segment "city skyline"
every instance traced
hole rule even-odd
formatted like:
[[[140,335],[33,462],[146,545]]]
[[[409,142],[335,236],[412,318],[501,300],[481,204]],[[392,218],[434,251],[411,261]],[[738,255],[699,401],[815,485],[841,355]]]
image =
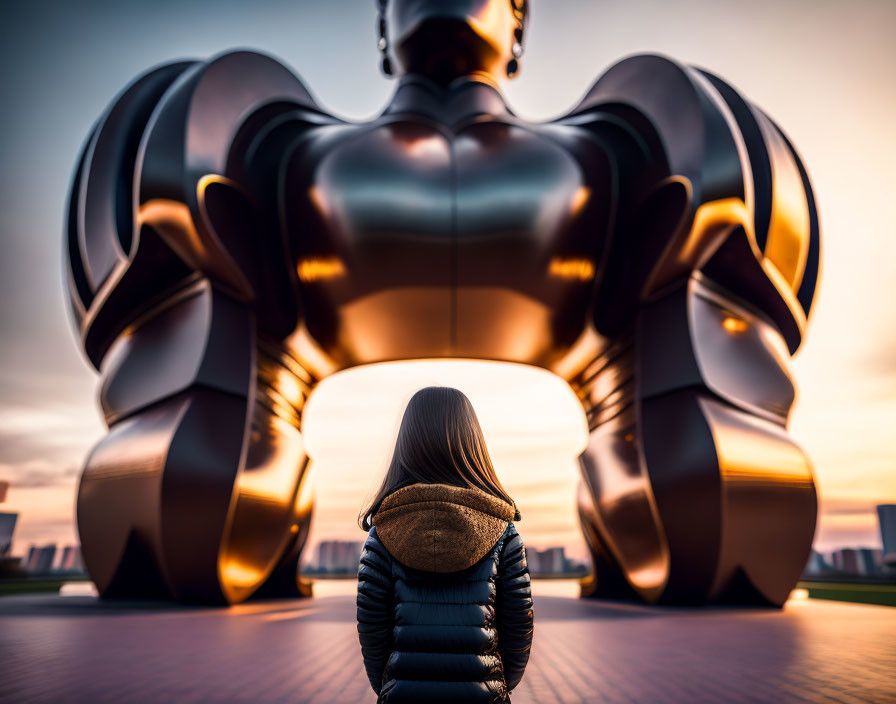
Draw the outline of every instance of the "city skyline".
[[[862,546],[844,546],[825,552],[811,551],[804,572],[804,577],[849,575],[881,578],[896,579],[896,553],[887,553],[885,549]],[[322,575],[352,577],[357,569],[364,541],[324,538],[307,546],[301,561],[300,572],[311,578]],[[66,573],[78,576],[86,574],[80,545],[63,545],[61,551],[55,543],[43,545],[31,545],[26,553],[17,556],[0,553],[0,558],[9,559],[23,572],[33,574]],[[583,576],[589,571],[589,564],[566,555],[566,546],[549,546],[540,549],[530,545],[527,549],[527,562],[532,576],[558,575]]]
[[[812,3],[804,1],[785,5],[762,1],[747,8],[703,2],[582,5],[574,2],[535,2],[521,77],[502,87],[512,107],[528,117],[547,119],[571,107],[601,71],[626,54],[654,50],[706,67],[732,81],[784,128],[805,160],[816,188],[824,234],[822,281],[805,342],[793,362],[799,397],[791,422],[792,434],[813,460],[820,499],[816,549],[853,545],[879,546],[874,506],[896,500],[896,433],[895,318],[887,303],[896,267],[896,231],[882,207],[896,186],[889,165],[896,157],[889,129],[895,99],[878,67],[894,64],[896,52],[886,30],[896,18],[896,9],[886,2]],[[83,135],[108,102],[133,76],[160,62],[246,45],[279,57],[297,72],[322,105],[349,119],[363,119],[383,106],[394,85],[378,74],[373,3],[315,5],[314,22],[302,21],[309,3],[271,3],[269,13],[227,2],[212,14],[205,3],[161,3],[153,7],[74,8],[62,5],[47,16],[25,7],[9,18],[3,65],[24,67],[8,78],[13,97],[0,134],[6,165],[3,172],[2,290],[3,366],[0,370],[0,480],[11,481],[5,508],[20,511],[15,550],[23,543],[73,542],[76,480],[87,451],[105,432],[96,404],[97,379],[79,352],[65,308],[61,262],[64,195]],[[568,544],[572,553],[585,555],[575,510],[576,455],[585,443],[584,417],[564,383],[542,371],[500,364],[425,361],[349,370],[325,381],[308,402],[305,434],[314,461],[318,500],[312,538],[361,536],[354,519],[385,468],[402,404],[414,388],[430,383],[457,385],[474,400],[499,475],[524,512],[520,531],[531,545]],[[843,43],[834,61],[828,46],[857,31],[863,40]],[[734,23],[750,41],[725,40]],[[188,29],[200,22],[208,30],[201,39]],[[685,31],[699,15],[701,32]],[[809,92],[793,89],[804,84],[820,86]]]
[[[832,551],[811,550],[803,575],[810,577],[822,576],[851,575],[894,578],[896,566],[896,504],[881,504],[876,507],[881,548],[865,546],[839,546]],[[27,553],[18,556],[11,553],[10,547],[18,517],[17,513],[0,511],[0,557],[26,573],[43,574],[54,572],[79,573],[85,570],[80,544],[65,545],[60,553],[55,543],[31,545]],[[347,540],[320,536],[314,541],[309,540],[302,557],[300,571],[311,577],[322,574],[350,576],[357,568],[365,540]],[[531,573],[545,575],[569,574],[582,576],[588,571],[587,557],[582,561],[565,555],[568,546],[543,546],[543,540],[540,547],[530,543],[526,551]],[[5,483],[0,482],[0,503],[4,502]]]
[[[865,545],[843,545],[824,551],[812,550],[807,565],[807,570],[811,571],[819,559],[829,558],[830,566],[838,567],[838,558],[847,553],[873,553],[875,561],[881,565],[888,563],[896,564],[896,550],[889,550],[888,547],[896,547],[896,504],[883,504],[876,507],[879,518],[878,530],[882,547],[872,547]],[[360,553],[364,540],[346,540],[335,537],[319,536],[314,540],[309,540],[303,553],[302,564],[304,569],[318,567],[325,564],[327,559],[322,556],[323,549],[340,549],[332,546],[350,546]],[[54,554],[58,546],[54,543],[43,545],[31,544],[27,553],[15,556],[9,550],[9,540],[12,536],[18,514],[0,511],[0,556],[17,557],[23,559],[23,568],[30,564],[34,551],[53,548]],[[51,560],[56,569],[65,569],[67,565],[81,560],[80,545],[64,545],[59,558]],[[540,546],[530,544],[528,552],[538,560],[544,559],[544,554],[559,550],[562,555],[568,546],[554,546],[543,547],[545,541],[540,541]],[[3,519],[13,519],[4,524]],[[4,544],[8,552],[3,552]]]

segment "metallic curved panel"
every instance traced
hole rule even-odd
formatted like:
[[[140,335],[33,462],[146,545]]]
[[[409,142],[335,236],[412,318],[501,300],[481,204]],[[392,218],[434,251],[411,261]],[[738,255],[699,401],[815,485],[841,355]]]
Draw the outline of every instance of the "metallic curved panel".
[[[712,399],[699,399],[701,410],[713,433],[724,488],[721,554],[710,593],[719,595],[720,600],[743,601],[755,596],[779,606],[785,602],[801,573],[811,547],[817,510],[816,494],[810,464],[804,453],[789,439],[781,426],[749,414]]]
[[[588,445],[581,457],[583,483],[587,496],[593,505],[593,526],[598,532],[593,541],[600,541],[614,563],[624,574],[632,588],[649,600],[655,600],[663,592],[669,568],[669,550],[639,445],[636,439],[635,411],[630,394],[622,391],[630,399],[626,409],[590,431]]]
[[[811,294],[803,307],[796,294],[813,290],[817,269],[818,222],[805,169],[781,132],[759,110],[751,106],[722,80],[662,56],[643,55],[627,58],[606,71],[571,114],[581,123],[589,114],[598,125],[603,113],[618,116],[638,126],[645,141],[654,144],[651,157],[664,160],[670,178],[685,180],[689,200],[682,208],[681,226],[672,228],[664,239],[671,247],[649,247],[644,265],[655,262],[637,295],[643,300],[695,267],[740,297],[759,305],[781,331],[792,354],[800,344]],[[674,220],[671,214],[660,213],[660,220]],[[640,223],[651,233],[655,223]],[[643,208],[644,215],[657,208]],[[802,281],[807,270],[810,279]]]
[[[194,64],[187,62],[179,62],[160,67],[139,78],[114,101],[104,116],[89,146],[84,168],[90,175],[83,183],[83,191],[79,195],[78,243],[87,283],[93,291],[100,288],[115,267],[131,253],[134,221],[130,189],[118,189],[118,183],[133,171],[138,154],[139,138],[157,102],[175,79]]]
[[[236,51],[147,73],[115,100],[93,130],[73,178],[69,220],[69,292],[85,351],[102,376],[100,400],[110,431],[85,462],[77,516],[87,565],[103,596],[165,594],[184,601],[236,603],[250,597],[309,593],[296,568],[311,525],[312,502],[301,424],[304,402],[319,379],[346,367],[388,360],[459,357],[512,361],[549,368],[568,382],[581,400],[591,435],[582,456],[577,508],[596,569],[583,594],[641,599],[656,603],[783,602],[805,562],[814,529],[816,501],[810,463],[784,430],[795,393],[788,360],[801,341],[818,271],[818,217],[805,168],[779,127],[720,79],[660,56],[630,57],[610,69],[570,114],[546,123],[529,123],[510,111],[492,76],[475,72],[445,83],[423,74],[403,74],[385,110],[366,123],[352,123],[324,113],[289,69],[261,53]]]
[[[583,587],[583,593],[618,597],[631,590],[647,601],[695,603],[718,601],[782,604],[807,560],[815,525],[816,499],[809,461],[784,433],[795,392],[788,361],[801,339],[817,273],[818,221],[805,168],[778,129],[723,81],[660,57],[633,57],[609,69],[572,114],[575,124],[624,147],[627,136],[616,124],[625,119],[642,138],[639,148],[630,147],[624,153],[644,170],[651,161],[669,170],[631,197],[634,213],[620,229],[634,244],[610,248],[607,269],[629,273],[603,276],[599,290],[611,306],[625,300],[621,315],[608,319],[597,300],[595,360],[621,345],[635,348],[635,362],[617,354],[600,368],[631,365],[634,384],[592,382],[587,362],[566,369],[565,376],[582,397],[591,430],[590,445],[580,459],[583,475],[578,507],[595,565],[595,580]],[[638,528],[611,521],[620,495],[611,478],[621,455],[599,450],[616,410],[625,419],[630,443],[627,479],[646,512]],[[626,556],[627,547],[647,535],[651,542],[639,554],[667,567],[646,585],[642,569]],[[681,196],[673,191],[679,181],[685,186]],[[614,381],[623,375],[603,374]]]
[[[102,396],[111,432],[93,450],[86,463],[79,495],[78,519],[85,560],[102,594],[129,593],[120,583],[135,550],[151,555],[157,593],[189,601],[240,601],[262,585],[291,547],[307,537],[312,502],[304,483],[308,462],[298,429],[302,403],[310,391],[311,379],[298,377],[272,343],[258,343],[253,350],[252,319],[246,308],[200,279],[179,301],[167,302],[117,342],[110,355]],[[171,409],[162,428],[160,412]],[[301,593],[294,577],[291,594]],[[116,504],[112,514],[106,509],[109,502]],[[146,503],[150,496],[157,498],[148,509]],[[142,547],[125,547],[134,540]]]
[[[770,257],[773,251],[776,257],[792,258],[791,265],[802,272],[798,284],[792,282],[805,315],[809,315],[819,269],[820,234],[817,210],[810,181],[801,159],[783,131],[763,112],[748,103],[730,86],[719,78],[705,71],[701,71],[718,91],[730,108],[744,137],[750,160],[753,177],[755,198],[754,230],[758,248]],[[772,226],[773,210],[777,210],[777,238],[792,241],[793,247],[773,245],[770,251],[768,240]],[[789,229],[786,219],[797,219]],[[788,208],[785,203],[793,204]],[[801,219],[808,218],[808,223]]]
[[[135,251],[133,210],[131,188],[118,186],[131,182],[140,136],[157,101],[174,80],[192,64],[188,62],[176,62],[150,71],[137,79],[117,97],[97,122],[84,146],[73,178],[69,196],[69,216],[67,225],[68,253],[69,300],[80,336],[84,339],[93,326],[87,317],[94,318],[103,304],[97,298],[104,298],[115,285],[100,286],[111,277],[117,279],[139,259],[138,271],[143,269],[147,251]],[[166,264],[163,253],[154,251],[149,256],[159,279],[165,280]],[[147,297],[144,289],[138,295],[130,296],[117,305],[129,310]],[[98,356],[88,352],[88,358],[99,369]]]
[[[297,562],[309,530],[312,501],[306,479],[308,463],[300,433],[301,407],[316,381],[270,332],[272,318],[259,308],[272,304],[272,281],[290,281],[285,269],[279,280],[265,271],[264,256],[285,249],[277,231],[271,232],[246,185],[225,175],[244,175],[231,144],[239,136],[241,123],[261,111],[272,117],[298,110],[314,113],[316,108],[299,81],[277,61],[251,52],[233,52],[205,62],[175,64],[148,72],[113,101],[81,159],[71,195],[70,242],[94,243],[68,249],[72,305],[88,357],[102,373],[100,401],[110,431],[86,459],[78,496],[78,524],[87,566],[103,596],[166,596],[192,602],[235,602],[260,591],[274,595],[308,594],[308,585],[297,576]],[[222,88],[235,79],[251,87],[228,97]]]

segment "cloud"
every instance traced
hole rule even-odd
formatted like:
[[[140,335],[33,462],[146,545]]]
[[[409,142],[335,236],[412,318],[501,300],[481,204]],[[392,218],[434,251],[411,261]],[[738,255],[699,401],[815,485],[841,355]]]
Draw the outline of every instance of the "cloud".
[[[865,373],[869,376],[874,378],[889,387],[887,391],[892,392],[893,383],[896,378],[896,331],[891,324],[881,335],[883,339],[874,344],[869,345],[862,356]],[[888,397],[892,398],[891,392]]]
[[[866,516],[870,514],[876,514],[876,507],[880,501],[873,498],[862,499],[858,498],[828,497],[823,496],[820,500],[820,513],[826,516]]]
[[[43,408],[14,404],[0,405],[0,467],[5,472],[28,476],[30,481],[41,481],[35,475],[42,473],[51,476],[58,475],[63,468],[79,464],[87,455],[90,449],[107,432],[101,420],[92,414],[86,414],[80,408],[59,404],[49,404]]]
[[[65,486],[73,483],[79,472],[78,466],[74,464],[61,466],[42,460],[31,460],[18,464],[0,464],[0,479],[10,482],[10,488],[41,488],[53,486]]]

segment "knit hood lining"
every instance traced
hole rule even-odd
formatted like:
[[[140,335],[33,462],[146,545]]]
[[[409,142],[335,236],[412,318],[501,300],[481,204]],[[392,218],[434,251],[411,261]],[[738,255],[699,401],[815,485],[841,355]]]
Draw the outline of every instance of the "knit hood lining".
[[[444,484],[413,484],[397,490],[384,499],[372,522],[382,543],[399,562],[415,569],[443,573],[464,570],[479,561],[494,545],[516,513],[514,506],[477,488],[458,487]]]

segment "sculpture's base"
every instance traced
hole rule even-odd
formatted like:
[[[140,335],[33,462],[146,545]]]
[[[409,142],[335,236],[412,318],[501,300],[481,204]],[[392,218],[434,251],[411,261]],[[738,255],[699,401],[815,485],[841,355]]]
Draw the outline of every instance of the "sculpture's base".
[[[363,672],[355,624],[354,581],[316,581],[314,599],[249,603],[227,608],[188,608],[165,603],[110,602],[88,597],[32,595],[0,597],[0,651],[9,654],[0,701],[57,702],[225,701],[250,703],[283,701],[357,704],[375,699]],[[561,702],[762,702],[892,701],[896,694],[893,634],[896,630],[896,608],[791,598],[783,609],[672,608],[576,599],[576,580],[554,581],[533,580],[536,615],[534,647],[529,667],[513,698],[514,704]]]

